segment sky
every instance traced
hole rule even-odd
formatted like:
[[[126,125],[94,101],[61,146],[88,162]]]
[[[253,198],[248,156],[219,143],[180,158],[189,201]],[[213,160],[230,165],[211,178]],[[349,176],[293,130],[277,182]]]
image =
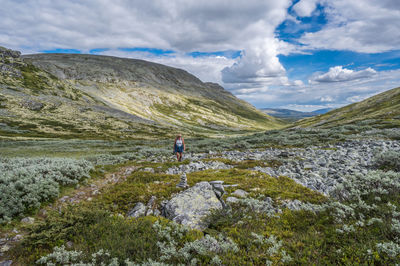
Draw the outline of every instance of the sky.
[[[303,111],[310,111],[323,108],[335,108],[359,101],[384,91],[400,86],[400,0],[245,0],[159,0],[155,1],[125,0],[0,0],[0,46],[18,50],[24,54],[37,53],[85,53],[143,59],[187,70],[205,82],[217,82],[238,97],[247,101],[259,108],[285,108]]]

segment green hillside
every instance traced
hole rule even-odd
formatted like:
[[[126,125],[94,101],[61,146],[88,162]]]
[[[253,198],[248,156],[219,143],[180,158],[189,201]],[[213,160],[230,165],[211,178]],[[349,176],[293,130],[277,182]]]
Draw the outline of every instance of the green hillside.
[[[282,123],[258,110],[251,105],[237,98],[217,84],[205,83],[183,70],[145,61],[104,56],[60,54],[44,54],[21,56],[18,52],[0,48],[0,137],[51,137],[74,138],[126,138],[130,139],[169,136],[179,131],[192,136],[211,136],[219,134],[234,134],[238,132],[248,132],[282,127]]]
[[[379,128],[385,128],[400,127],[400,87],[379,94],[360,102],[356,103],[337,109],[331,111],[325,114],[301,120],[296,123],[295,126],[302,127],[320,127],[327,128],[344,125],[359,123]]]

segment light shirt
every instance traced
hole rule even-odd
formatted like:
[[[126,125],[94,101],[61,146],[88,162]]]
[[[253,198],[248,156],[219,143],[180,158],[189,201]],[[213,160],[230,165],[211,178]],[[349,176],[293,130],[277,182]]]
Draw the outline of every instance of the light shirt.
[[[176,141],[176,145],[179,147],[181,147],[183,144],[183,140],[181,139],[177,139]]]

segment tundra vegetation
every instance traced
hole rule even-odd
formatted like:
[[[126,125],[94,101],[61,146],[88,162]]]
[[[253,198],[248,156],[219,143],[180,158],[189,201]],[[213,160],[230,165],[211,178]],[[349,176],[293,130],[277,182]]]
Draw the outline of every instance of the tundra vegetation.
[[[8,194],[9,200],[2,208],[2,233],[12,234],[13,228],[25,235],[6,255],[22,264],[66,265],[71,264],[99,265],[100,261],[108,265],[149,265],[206,264],[227,265],[235,263],[246,264],[350,264],[359,263],[392,264],[400,261],[399,208],[400,175],[398,166],[399,153],[391,151],[376,154],[367,174],[355,174],[344,177],[344,181],[327,196],[307,188],[284,176],[278,178],[253,170],[257,166],[279,167],[282,157],[274,161],[258,160],[235,161],[218,157],[218,153],[227,150],[255,150],[270,148],[307,148],[314,144],[329,149],[339,142],[354,139],[372,138],[398,140],[398,131],[391,129],[372,129],[354,125],[327,129],[288,129],[232,138],[212,139],[187,139],[188,154],[203,154],[204,162],[217,160],[233,168],[221,170],[212,169],[188,173],[189,187],[201,181],[220,180],[239,187],[227,187],[224,200],[237,188],[250,192],[247,197],[230,204],[228,208],[212,212],[204,219],[210,226],[203,231],[191,229],[155,215],[131,218],[125,215],[138,202],[148,202],[152,196],[156,197],[155,206],[160,206],[162,202],[181,190],[175,186],[179,181],[179,176],[164,173],[171,167],[188,164],[189,160],[182,162],[174,162],[171,155],[171,143],[167,141],[99,141],[81,140],[5,141],[1,143],[4,157],[1,162],[1,174],[2,203]],[[85,187],[118,171],[122,167],[132,167],[132,172],[128,173],[123,181],[103,187],[99,193],[78,204],[63,202],[56,199],[73,194],[77,187]],[[19,221],[27,215],[34,217],[36,222],[27,225]],[[289,208],[288,202],[300,202],[296,208]],[[16,173],[21,177],[13,182],[12,173]],[[209,147],[213,147],[214,152],[209,155]],[[25,154],[32,154],[31,158],[26,158]]]

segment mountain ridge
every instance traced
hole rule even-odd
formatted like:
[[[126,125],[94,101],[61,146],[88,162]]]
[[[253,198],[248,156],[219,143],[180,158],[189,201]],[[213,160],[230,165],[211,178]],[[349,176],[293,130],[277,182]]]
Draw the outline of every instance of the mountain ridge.
[[[315,117],[307,118],[298,121],[292,126],[299,127],[318,127],[327,128],[344,125],[356,124],[369,125],[374,127],[383,128],[400,127],[400,86],[383,92],[359,102],[348,105],[331,111],[327,113]]]
[[[294,122],[307,117],[310,117],[326,113],[327,112],[333,108],[328,108],[320,109],[310,112],[304,112],[295,110],[280,108],[261,108],[260,110],[265,113],[267,114],[286,121],[290,122]]]
[[[0,51],[2,55],[0,63],[0,101],[2,105],[1,111],[4,115],[0,121],[0,135],[7,136],[57,137],[98,138],[128,138],[168,136],[180,131],[188,135],[202,135],[235,134],[235,132],[257,131],[282,127],[282,122],[264,114],[248,103],[239,99],[215,83],[206,83],[184,70],[142,60],[93,55],[57,54],[42,54],[9,56],[12,51],[4,48]]]

